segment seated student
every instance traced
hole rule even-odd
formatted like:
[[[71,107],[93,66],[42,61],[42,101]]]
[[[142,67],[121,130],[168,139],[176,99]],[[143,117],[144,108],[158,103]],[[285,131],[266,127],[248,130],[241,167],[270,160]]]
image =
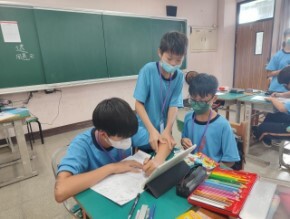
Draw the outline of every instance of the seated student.
[[[201,73],[192,79],[189,88],[189,93],[191,97],[191,104],[193,111],[186,114],[184,121],[184,127],[182,135],[181,143],[184,148],[187,148],[194,144],[198,145],[197,146],[193,153],[201,152],[217,162],[221,162],[229,167],[233,166],[235,162],[239,161],[240,159],[234,134],[228,121],[216,112],[211,109],[212,104],[215,102],[216,98],[215,94],[218,87],[218,80],[212,75]]]
[[[259,139],[262,137],[262,143],[267,147],[271,147],[271,142],[273,138],[279,139],[279,136],[275,137],[275,134],[287,133],[287,127],[290,126],[290,102],[283,103],[274,97],[290,97],[289,92],[284,93],[275,93],[270,97],[265,97],[266,100],[271,102],[277,110],[279,112],[273,113],[268,113],[266,117],[262,123],[258,126],[253,128],[253,133],[255,137]],[[288,90],[290,90],[290,65],[281,70],[278,76],[278,82],[284,86]],[[266,135],[261,136],[264,133],[269,133]]]
[[[94,127],[80,134],[71,142],[65,155],[58,167],[58,173],[54,190],[56,202],[61,202],[77,194],[82,191],[87,189],[112,174],[127,172],[129,171],[134,172],[140,171],[146,166],[134,161],[120,161],[132,154],[131,141],[131,137],[138,131],[138,122],[135,114],[127,102],[118,98],[112,98],[104,100],[98,104],[93,113],[92,120]],[[166,145],[158,147],[168,147]]]

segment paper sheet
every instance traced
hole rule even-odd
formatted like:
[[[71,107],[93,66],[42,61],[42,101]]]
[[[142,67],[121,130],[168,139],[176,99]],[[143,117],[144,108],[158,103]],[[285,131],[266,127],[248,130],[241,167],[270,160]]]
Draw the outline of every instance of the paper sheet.
[[[123,205],[132,200],[136,197],[138,193],[143,191],[143,187],[145,182],[147,178],[145,176],[143,171],[138,173],[126,172],[128,173],[117,174],[111,175],[92,187],[91,189],[113,201],[120,205]],[[126,160],[135,160],[143,164],[144,159],[151,156],[146,153],[139,150],[136,154],[125,159]]]
[[[4,38],[4,42],[9,43],[13,42],[14,43],[20,43],[21,41],[20,35],[19,32],[18,25],[16,21],[0,21],[3,37]]]
[[[258,100],[265,101],[265,97],[263,96],[255,96],[250,99],[254,100]]]

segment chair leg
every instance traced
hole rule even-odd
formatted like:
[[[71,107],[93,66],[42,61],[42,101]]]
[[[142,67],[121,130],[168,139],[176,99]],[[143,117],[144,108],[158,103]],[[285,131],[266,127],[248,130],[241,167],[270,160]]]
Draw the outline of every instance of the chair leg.
[[[44,140],[43,135],[41,124],[38,120],[37,122],[39,127],[39,131],[42,144],[44,144]]]
[[[30,123],[27,123],[27,127],[29,140],[31,148],[31,150],[33,150],[32,139],[32,138],[31,134],[32,130],[30,130],[31,126]]]
[[[30,128],[33,144],[35,141],[34,136],[32,128],[30,121],[29,124]]]

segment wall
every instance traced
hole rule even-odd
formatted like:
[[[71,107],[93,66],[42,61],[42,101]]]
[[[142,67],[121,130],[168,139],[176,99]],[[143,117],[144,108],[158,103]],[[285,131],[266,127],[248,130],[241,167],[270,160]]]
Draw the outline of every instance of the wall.
[[[17,3],[44,7],[63,8],[78,8],[115,11],[146,15],[159,16],[166,16],[166,5],[174,5],[178,6],[177,17],[188,18],[188,25],[197,26],[218,26],[219,30],[219,43],[217,52],[199,53],[188,53],[188,70],[194,70],[211,73],[217,76],[221,84],[232,86],[233,59],[234,29],[235,20],[231,21],[226,21],[233,18],[233,12],[229,10],[235,3],[235,1],[229,0],[171,0],[126,0],[122,1],[104,0],[85,0],[81,1],[73,0],[18,0]],[[41,92],[34,93],[32,98],[27,106],[32,113],[39,117],[42,123],[48,123],[43,125],[43,129],[48,129],[91,119],[91,114],[94,108],[99,101],[107,97],[117,96],[126,100],[134,107],[133,93],[135,85],[135,80],[124,81],[74,87],[62,89],[62,96],[60,101],[60,93],[45,94]],[[18,94],[2,95],[0,98],[6,98],[15,101],[19,104],[28,97],[26,92]],[[186,97],[187,89],[186,85],[184,94]],[[7,2],[16,2],[14,1],[4,1]],[[58,114],[58,117],[53,121]]]

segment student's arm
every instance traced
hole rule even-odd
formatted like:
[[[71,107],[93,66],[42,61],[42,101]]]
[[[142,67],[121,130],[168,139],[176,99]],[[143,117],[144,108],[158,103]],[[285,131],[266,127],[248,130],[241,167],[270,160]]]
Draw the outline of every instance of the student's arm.
[[[272,102],[273,106],[280,112],[286,112],[284,113],[288,112],[284,104],[285,103],[280,102],[277,98],[270,97],[266,97],[265,100],[267,100],[271,102]]]
[[[279,74],[281,70],[269,71],[268,69],[267,74],[267,76],[270,77],[276,76],[279,75]]]
[[[165,128],[162,134],[161,134],[163,139],[164,137],[170,143],[169,145],[172,149],[176,144],[176,143],[172,136],[172,127],[176,119],[178,111],[178,108],[176,107],[170,107],[168,112],[167,123]]]
[[[152,148],[156,151],[158,151],[158,141],[164,143],[165,143],[162,139],[161,135],[160,134],[155,128],[152,124],[146,111],[143,103],[142,103],[137,100],[136,100],[135,104],[135,108],[138,114],[146,127],[148,131],[150,136],[149,138],[149,142]]]
[[[129,171],[134,172],[138,172],[142,168],[142,164],[132,160],[127,160],[129,161],[124,161],[116,163],[112,163],[104,166],[92,171],[75,175],[72,175],[72,173],[65,171],[60,172],[57,177],[54,190],[55,200],[60,203],[73,196],[89,188],[94,185],[108,176],[112,174],[127,172]]]
[[[277,92],[273,93],[272,94],[271,96],[273,97],[277,97],[290,98],[290,91],[286,91],[288,92],[280,93],[275,93]]]
[[[164,143],[159,143],[158,150],[157,154],[156,155],[152,160],[147,159],[144,163],[143,168],[144,171],[146,176],[150,175],[155,169],[165,161],[169,154],[170,154],[171,150],[168,144]]]

